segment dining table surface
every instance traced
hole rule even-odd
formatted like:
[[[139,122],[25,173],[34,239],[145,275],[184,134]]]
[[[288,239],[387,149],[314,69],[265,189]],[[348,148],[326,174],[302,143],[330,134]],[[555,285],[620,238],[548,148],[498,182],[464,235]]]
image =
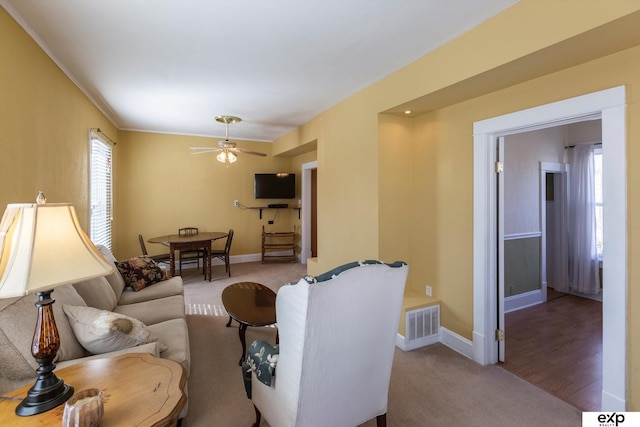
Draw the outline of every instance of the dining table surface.
[[[175,251],[204,249],[207,259],[206,266],[206,275],[211,282],[211,245],[213,241],[224,238],[228,235],[228,232],[213,231],[213,232],[200,231],[196,234],[188,235],[171,234],[149,238],[147,242],[162,244],[169,247],[169,256],[170,274],[173,278],[175,274]]]

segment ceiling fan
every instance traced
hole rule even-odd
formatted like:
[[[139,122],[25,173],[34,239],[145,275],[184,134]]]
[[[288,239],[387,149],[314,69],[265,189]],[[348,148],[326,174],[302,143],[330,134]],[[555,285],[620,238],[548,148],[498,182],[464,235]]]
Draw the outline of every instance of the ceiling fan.
[[[220,152],[216,157],[219,162],[228,164],[233,163],[237,160],[237,156],[239,153],[255,155],[265,157],[265,153],[252,151],[237,147],[235,142],[229,142],[229,124],[241,122],[241,118],[227,115],[220,115],[215,117],[215,120],[226,125],[226,136],[224,141],[218,141],[218,148],[212,147],[190,147],[190,149],[196,151],[190,154],[199,154],[213,152]]]

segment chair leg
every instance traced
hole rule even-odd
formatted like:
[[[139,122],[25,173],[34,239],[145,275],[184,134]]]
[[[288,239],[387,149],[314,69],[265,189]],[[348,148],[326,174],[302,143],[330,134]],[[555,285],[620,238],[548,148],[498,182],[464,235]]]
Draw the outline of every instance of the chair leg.
[[[256,420],[252,427],[259,427],[261,420],[261,414],[257,407],[254,405],[255,414],[256,416]]]
[[[376,417],[377,427],[386,427],[386,413]]]
[[[205,276],[205,280],[207,277],[207,268],[209,261],[210,255],[208,251],[204,249],[203,254],[203,275]]]

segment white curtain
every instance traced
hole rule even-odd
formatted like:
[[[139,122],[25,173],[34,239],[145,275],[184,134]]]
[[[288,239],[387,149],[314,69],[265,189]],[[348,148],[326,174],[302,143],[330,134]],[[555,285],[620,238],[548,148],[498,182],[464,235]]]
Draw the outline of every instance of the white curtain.
[[[569,285],[572,291],[585,294],[597,294],[599,280],[598,259],[596,249],[595,187],[595,179],[594,152],[593,145],[578,145],[573,148],[573,152],[570,176],[569,203]]]

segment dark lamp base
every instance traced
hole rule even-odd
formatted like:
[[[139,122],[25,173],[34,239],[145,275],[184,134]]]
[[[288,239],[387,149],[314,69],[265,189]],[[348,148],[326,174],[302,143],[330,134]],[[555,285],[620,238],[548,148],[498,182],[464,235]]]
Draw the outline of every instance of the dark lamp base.
[[[39,414],[54,408],[67,401],[74,393],[73,387],[64,384],[63,380],[59,379],[54,373],[55,366],[54,361],[60,344],[58,332],[53,313],[52,305],[54,301],[50,296],[53,290],[36,292],[39,298],[35,305],[38,309],[38,313],[32,346],[32,354],[40,367],[36,370],[37,378],[35,384],[30,388],[25,399],[16,407],[15,413],[19,416],[29,416]]]
[[[65,384],[63,381],[58,379],[59,383],[56,387],[42,390],[36,390],[38,384],[36,383],[29,391],[27,396],[16,408],[15,413],[19,416],[29,416],[42,413],[54,408],[64,403],[73,395],[74,391],[73,387]]]

